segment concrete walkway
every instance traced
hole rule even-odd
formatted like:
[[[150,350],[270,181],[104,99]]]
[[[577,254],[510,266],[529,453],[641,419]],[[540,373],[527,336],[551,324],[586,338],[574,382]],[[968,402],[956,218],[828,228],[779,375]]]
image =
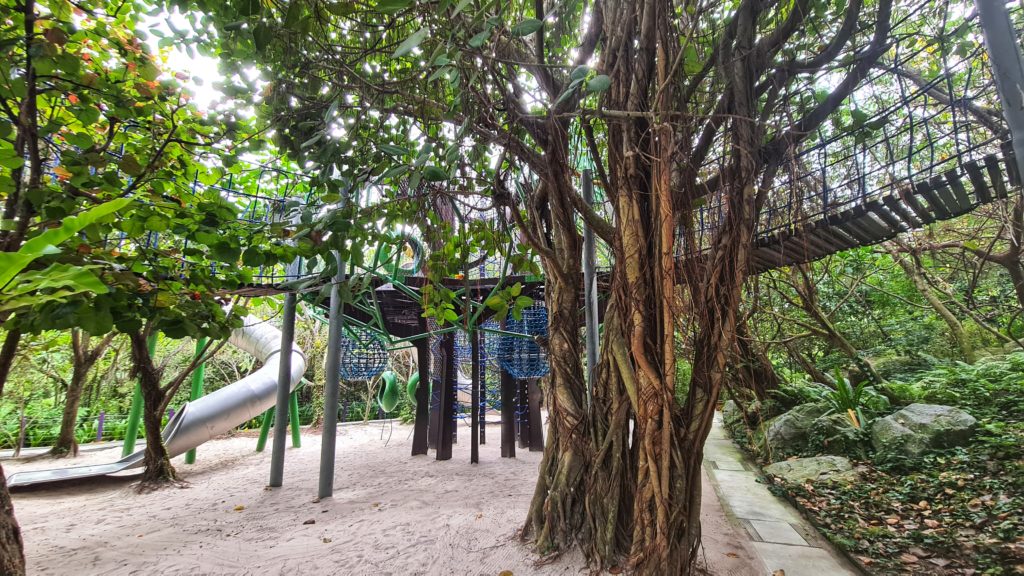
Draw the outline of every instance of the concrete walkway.
[[[771,493],[765,485],[756,481],[761,470],[736,447],[725,431],[719,413],[715,418],[713,427],[705,445],[704,466],[726,514],[746,531],[751,540],[751,546],[765,566],[765,573],[789,576],[855,576],[859,574],[789,503]]]

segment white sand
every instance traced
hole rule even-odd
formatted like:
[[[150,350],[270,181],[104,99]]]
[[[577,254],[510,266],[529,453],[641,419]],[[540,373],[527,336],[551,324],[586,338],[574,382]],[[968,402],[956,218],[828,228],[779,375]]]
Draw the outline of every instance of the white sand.
[[[450,462],[410,456],[411,426],[385,425],[376,424],[339,427],[334,498],[315,503],[320,450],[320,436],[304,434],[302,448],[287,450],[284,488],[266,490],[271,450],[256,454],[254,437],[223,438],[200,446],[196,465],[188,466],[180,456],[173,462],[190,486],[137,494],[132,479],[100,479],[59,486],[24,490],[14,493],[15,512],[23,529],[30,574],[260,574],[497,574],[505,569],[515,574],[565,575],[587,573],[581,554],[571,552],[550,565],[535,566],[536,556],[515,538],[532,494],[541,454],[518,450],[516,459],[500,459],[498,427],[488,427],[490,442],[481,447],[480,465],[469,465],[469,430],[460,426],[460,441]],[[705,490],[704,538],[707,561],[714,574],[757,574],[747,544],[725,519],[712,490]],[[58,466],[108,462],[118,459],[119,449],[85,453],[73,461],[4,461],[5,473]]]

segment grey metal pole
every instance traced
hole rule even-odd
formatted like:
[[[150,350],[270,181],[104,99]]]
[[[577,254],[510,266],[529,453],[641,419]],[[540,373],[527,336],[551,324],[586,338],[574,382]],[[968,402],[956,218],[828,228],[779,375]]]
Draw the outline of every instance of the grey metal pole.
[[[272,447],[271,466],[269,487],[280,487],[283,483],[284,459],[288,433],[289,413],[289,404],[291,369],[291,351],[293,347],[297,301],[297,294],[288,292],[285,297],[282,323],[280,357],[273,442]],[[298,272],[298,258],[291,268]]]
[[[345,278],[343,265],[338,254],[334,254],[338,269],[331,288],[327,352],[325,373],[324,414],[319,479],[318,498],[324,498],[333,496],[333,487],[340,384],[340,348],[342,332],[341,303],[341,284]]]
[[[587,405],[590,406],[596,371],[598,359],[599,336],[598,331],[598,302],[596,272],[596,240],[591,226],[584,224],[584,251],[583,258],[585,293],[586,348],[587,368]],[[585,169],[582,173],[582,189],[585,202],[592,206],[594,202],[594,194],[591,170]]]
[[[1013,25],[1003,0],[975,0],[986,45],[999,93],[1004,115],[1009,126],[1019,175],[1024,176],[1024,62]]]

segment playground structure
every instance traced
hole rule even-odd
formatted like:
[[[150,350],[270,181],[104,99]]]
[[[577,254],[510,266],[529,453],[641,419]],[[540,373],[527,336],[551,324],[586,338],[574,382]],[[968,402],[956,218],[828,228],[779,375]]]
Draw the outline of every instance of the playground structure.
[[[254,284],[234,292],[240,295],[284,295],[281,331],[250,321],[231,340],[265,364],[249,377],[205,397],[198,394],[172,418],[163,435],[172,457],[273,408],[279,416],[289,414],[290,394],[299,383],[307,358],[293,345],[295,313],[300,298],[318,309],[329,330],[319,497],[332,495],[339,381],[372,378],[387,370],[386,350],[413,346],[419,369],[412,389],[416,407],[412,455],[423,455],[434,449],[437,460],[450,460],[456,435],[460,365],[468,378],[471,462],[479,461],[478,443],[486,441],[484,416],[488,405],[501,409],[501,456],[514,457],[517,448],[543,449],[540,380],[549,370],[542,342],[547,323],[543,306],[528,307],[520,317],[495,318],[483,303],[500,289],[519,283],[523,294],[541,303],[544,293],[543,279],[513,274],[503,262],[498,275],[444,280],[442,284],[455,292],[467,312],[455,325],[437,326],[422,317],[422,290],[428,280],[416,275],[424,249],[409,236],[404,240],[421,256],[404,269],[397,261],[399,250],[390,256],[380,247],[367,267],[339,261],[334,277],[300,273],[299,262],[282,269],[259,269]],[[864,131],[821,132],[800,150],[786,151],[791,169],[775,176],[774,187],[781,192],[768,197],[751,249],[751,273],[812,261],[855,247],[874,245],[905,232],[968,213],[982,205],[1010,197],[1011,187],[1020,187],[1024,152],[1024,118],[1017,86],[1024,86],[1019,50],[1003,7],[980,1],[977,17],[986,36],[988,57],[998,74],[977,63],[985,60],[983,49],[948,59],[946,70],[927,81],[906,74],[924,49],[894,46],[895,58],[871,75],[856,95],[872,113],[858,120]],[[679,234],[678,270],[702,265],[726,204],[714,181],[707,181],[706,201]],[[269,193],[236,189],[229,178],[225,185],[206,186],[238,205],[241,216],[256,225],[284,216],[284,204],[296,194],[288,184]],[[587,240],[584,257],[585,293],[581,295],[589,368],[595,365],[601,307],[598,294],[607,273],[598,269],[594,236],[584,229]],[[109,465],[15,474],[8,479],[11,486],[108,474],[132,468],[141,462],[141,451]],[[282,486],[287,424],[293,415],[275,419],[269,486]],[[972,102],[1002,102],[1009,127]],[[365,289],[344,302],[340,289],[355,276],[365,280]],[[594,200],[593,176],[584,168],[580,184],[588,201]],[[398,382],[390,378],[381,394],[393,398]],[[309,296],[329,286],[329,299],[322,301]],[[302,176],[267,170],[268,174],[288,179]],[[717,160],[713,157],[704,163],[712,174]],[[131,452],[134,436],[124,449]]]

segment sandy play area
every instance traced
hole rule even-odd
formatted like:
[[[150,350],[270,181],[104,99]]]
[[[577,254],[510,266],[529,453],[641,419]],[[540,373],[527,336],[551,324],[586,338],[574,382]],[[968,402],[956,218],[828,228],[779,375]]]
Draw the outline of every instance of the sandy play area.
[[[500,459],[497,427],[493,427],[493,441],[481,447],[480,465],[469,465],[468,429],[460,428],[460,439],[451,461],[439,462],[430,457],[410,458],[411,426],[375,424],[339,427],[335,498],[315,503],[320,446],[318,435],[304,434],[302,448],[287,451],[284,488],[266,490],[271,452],[254,453],[255,437],[222,438],[199,447],[197,464],[186,466],[181,456],[173,461],[190,485],[139,495],[132,478],[107,478],[60,486],[20,490],[14,493],[15,512],[23,528],[30,574],[202,574],[206,575],[323,574],[467,574],[496,575],[505,570],[517,574],[563,575],[588,573],[580,554],[568,554],[552,564],[536,566],[536,557],[515,538],[532,493],[541,453],[518,451],[515,459]],[[712,574],[761,574],[745,540],[723,516],[712,489],[705,487],[704,510],[705,555]],[[59,466],[63,461],[4,461],[5,473]],[[116,461],[119,448],[85,453],[69,465]]]

